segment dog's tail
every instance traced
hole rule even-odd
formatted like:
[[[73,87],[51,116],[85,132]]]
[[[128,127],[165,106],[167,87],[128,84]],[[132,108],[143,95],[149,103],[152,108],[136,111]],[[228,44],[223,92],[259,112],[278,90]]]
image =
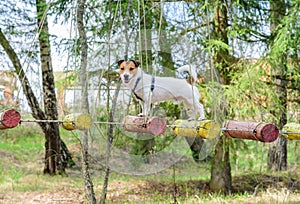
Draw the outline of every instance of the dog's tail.
[[[197,80],[197,74],[195,68],[191,65],[185,65],[180,67],[176,70],[179,72],[188,72],[190,76],[187,80],[191,85],[195,85],[195,84]]]

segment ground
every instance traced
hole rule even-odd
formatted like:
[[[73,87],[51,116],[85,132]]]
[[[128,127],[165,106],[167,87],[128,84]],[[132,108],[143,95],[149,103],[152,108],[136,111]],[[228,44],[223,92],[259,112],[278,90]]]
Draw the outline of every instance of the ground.
[[[248,192],[248,196],[237,196],[233,199],[227,199],[223,197],[216,197],[209,191],[207,182],[200,181],[190,181],[182,183],[176,185],[177,200],[185,198],[185,203],[218,203],[222,202],[239,203],[300,203],[300,181],[291,181],[291,183],[286,183],[280,178],[268,176],[261,176],[260,184],[246,177],[238,178],[234,180],[235,186],[234,184],[235,191],[239,191],[242,193]],[[132,182],[128,181],[113,181],[109,183],[108,198],[107,196],[108,203],[121,203],[130,202],[151,201],[154,194],[157,195],[173,197],[174,193],[174,184],[172,183],[149,181],[141,181]],[[82,188],[70,188],[60,187],[54,190],[42,190],[23,192],[18,192],[14,191],[0,194],[0,203],[29,203],[34,204],[47,203],[51,204],[66,203],[75,204],[84,203],[84,193]],[[267,187],[271,183],[276,185],[273,187]],[[247,190],[242,186],[248,186]],[[298,195],[294,193],[298,191]],[[164,201],[157,201],[162,203]]]
[[[250,142],[243,144],[248,149],[235,150],[231,157],[232,173],[232,183],[233,189],[230,195],[225,195],[214,193],[209,190],[210,162],[204,162],[196,163],[191,156],[187,154],[173,166],[155,174],[139,176],[121,174],[117,172],[112,172],[109,179],[107,203],[225,203],[293,203],[300,203],[300,175],[299,152],[299,143],[290,143],[289,165],[287,171],[275,172],[266,170],[266,157],[263,153],[267,152],[267,144]],[[68,176],[51,176],[42,174],[44,151],[44,139],[38,135],[28,137],[18,136],[14,131],[14,136],[0,136],[0,204],[37,204],[41,203],[58,204],[74,204],[85,203],[84,183],[81,175],[80,146],[77,139],[70,141],[65,139],[76,163],[75,167],[67,170]],[[99,200],[102,189],[104,174],[103,167],[92,158],[91,171],[97,200]]]

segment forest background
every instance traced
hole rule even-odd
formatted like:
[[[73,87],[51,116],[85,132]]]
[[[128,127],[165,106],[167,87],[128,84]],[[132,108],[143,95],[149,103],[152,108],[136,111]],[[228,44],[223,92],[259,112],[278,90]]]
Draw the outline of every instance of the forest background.
[[[20,87],[16,92],[24,92],[32,116],[25,116],[42,122],[37,122],[44,136],[45,144],[40,151],[44,151],[44,174],[55,175],[68,175],[67,168],[75,164],[68,147],[77,141],[82,169],[86,202],[96,203],[94,183],[100,183],[96,179],[104,180],[99,200],[105,203],[111,172],[135,175],[151,175],[173,168],[172,179],[176,181],[176,169],[182,159],[189,155],[196,163],[192,163],[200,168],[204,166],[209,169],[208,189],[212,192],[231,194],[234,190],[232,179],[232,164],[237,170],[238,174],[244,174],[237,164],[240,150],[245,158],[249,155],[254,142],[255,151],[259,152],[251,162],[260,164],[252,173],[259,169],[259,175],[263,175],[262,171],[288,172],[288,183],[292,181],[292,193],[299,191],[297,167],[299,170],[298,141],[289,141],[281,135],[273,144],[260,144],[254,141],[233,140],[222,135],[214,140],[206,140],[174,137],[170,131],[159,138],[146,135],[141,136],[124,132],[121,127],[112,123],[121,121],[124,116],[138,113],[138,105],[136,101],[128,99],[128,94],[121,89],[118,79],[116,62],[120,59],[137,59],[141,61],[143,69],[154,75],[167,76],[178,76],[175,69],[184,64],[193,64],[197,69],[200,83],[197,84],[208,118],[216,121],[220,124],[226,120],[256,121],[273,123],[281,130],[284,125],[292,122],[299,123],[299,87],[300,83],[299,54],[299,1],[283,1],[279,0],[265,1],[186,1],[61,1],[30,0],[17,3],[7,0],[0,3],[1,22],[0,27],[0,50],[1,64],[4,70],[11,70],[18,76]],[[63,115],[77,112],[89,113],[97,123],[92,130],[69,134],[60,129],[59,123],[43,122],[49,120],[56,120]],[[167,102],[153,107],[153,114],[161,115],[170,123],[177,117],[185,118],[180,106]],[[59,90],[72,89],[74,104],[69,107],[59,104]],[[26,135],[9,130],[1,133],[4,143],[19,141]],[[18,181],[18,167],[12,167],[9,174],[3,173],[3,183],[7,181],[6,176],[10,175],[15,186],[15,173]],[[60,30],[52,30],[48,27],[56,24],[69,30],[68,36],[63,37],[59,35]],[[59,69],[63,71],[63,77],[56,79],[53,67],[54,61],[59,61]],[[174,181],[171,195],[174,202],[180,197]],[[91,169],[101,166],[103,173],[97,177]],[[20,128],[31,129],[32,123],[24,124]],[[160,157],[169,154],[170,163]],[[7,157],[5,150],[10,148],[3,147],[3,155]],[[9,104],[0,109],[12,108]],[[204,165],[201,160],[210,160]],[[120,94],[124,100],[118,101]],[[288,150],[293,152],[288,157]],[[274,182],[283,177],[276,177]],[[27,173],[21,172],[21,176]]]

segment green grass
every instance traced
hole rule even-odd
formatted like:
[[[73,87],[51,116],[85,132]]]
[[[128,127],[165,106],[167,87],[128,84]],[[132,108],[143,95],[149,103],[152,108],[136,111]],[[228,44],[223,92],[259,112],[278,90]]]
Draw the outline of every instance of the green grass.
[[[139,176],[121,174],[117,172],[111,172],[109,182],[108,203],[136,203],[141,200],[145,203],[172,203],[174,200],[173,196],[174,188],[174,178],[173,176],[175,168],[175,179],[178,190],[176,198],[179,203],[246,203],[251,198],[260,203],[264,203],[266,198],[268,202],[281,202],[286,196],[290,202],[299,201],[300,193],[300,184],[294,181],[300,180],[300,154],[299,141],[288,141],[288,170],[283,172],[276,172],[268,171],[266,167],[269,144],[252,141],[233,140],[230,153],[232,174],[233,178],[233,188],[243,190],[234,192],[230,195],[225,195],[209,192],[208,184],[210,177],[210,162],[196,164],[193,160],[190,152],[183,151],[185,158],[171,167],[155,174]],[[84,192],[84,182],[81,175],[80,167],[80,151],[79,138],[82,136],[80,132],[71,132],[61,129],[61,136],[63,140],[69,148],[77,164],[75,168],[71,169],[67,169],[68,177],[62,176],[53,176],[43,175],[44,143],[44,136],[36,125],[28,128],[28,125],[8,130],[0,131],[0,192],[7,194],[13,193],[17,195],[23,192],[35,192],[46,193],[45,197],[50,196],[54,190],[57,194],[66,190],[66,195],[75,189],[81,189],[80,192]],[[91,173],[96,193],[98,199],[100,194],[104,177],[104,173],[99,160],[92,157],[92,163]],[[105,138],[100,134],[94,134],[92,138],[101,154],[106,151]],[[294,182],[292,188],[288,183]],[[75,200],[80,199],[75,196]]]
[[[25,136],[17,138],[1,140],[0,143],[0,149],[4,151],[9,154],[11,154],[15,157],[22,160],[27,160],[31,158],[29,157],[35,156],[39,153],[44,149],[43,143],[43,139],[44,138],[39,135],[35,135],[31,136]]]

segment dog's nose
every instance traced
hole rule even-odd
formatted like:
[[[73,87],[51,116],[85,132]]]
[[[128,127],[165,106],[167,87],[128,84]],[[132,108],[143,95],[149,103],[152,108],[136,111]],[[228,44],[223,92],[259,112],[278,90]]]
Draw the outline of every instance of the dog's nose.
[[[124,74],[124,79],[128,79],[129,77],[129,75],[128,74]]]

